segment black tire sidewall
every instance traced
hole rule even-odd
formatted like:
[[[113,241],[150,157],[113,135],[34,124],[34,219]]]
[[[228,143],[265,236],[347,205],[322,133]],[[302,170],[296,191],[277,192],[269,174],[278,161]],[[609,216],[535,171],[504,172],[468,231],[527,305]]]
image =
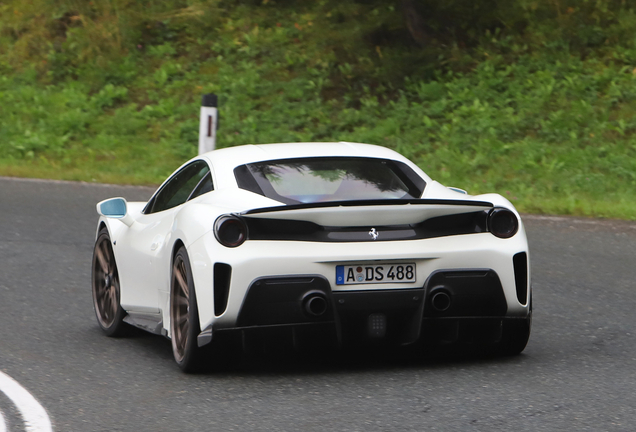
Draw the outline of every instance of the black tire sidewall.
[[[530,312],[527,318],[509,322],[505,328],[505,337],[500,347],[500,354],[512,356],[520,354],[526,347],[531,333],[532,321],[532,312]]]

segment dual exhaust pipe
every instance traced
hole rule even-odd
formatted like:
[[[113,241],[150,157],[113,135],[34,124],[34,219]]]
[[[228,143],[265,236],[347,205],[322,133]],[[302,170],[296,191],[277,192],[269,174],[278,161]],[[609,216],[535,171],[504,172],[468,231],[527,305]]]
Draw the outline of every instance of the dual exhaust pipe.
[[[324,293],[320,291],[310,291],[304,295],[301,302],[303,312],[308,316],[316,318],[320,317],[327,313],[328,309],[328,301]],[[443,312],[449,309],[452,303],[452,298],[450,293],[444,288],[437,288],[432,291],[431,296],[431,305],[436,312]]]

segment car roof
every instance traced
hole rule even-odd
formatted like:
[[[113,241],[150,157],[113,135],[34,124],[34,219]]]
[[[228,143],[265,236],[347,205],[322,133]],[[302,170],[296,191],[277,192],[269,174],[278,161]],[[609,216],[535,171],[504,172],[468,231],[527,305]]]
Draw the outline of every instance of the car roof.
[[[305,143],[289,143],[245,145],[220,149],[203,154],[198,158],[206,158],[212,163],[217,176],[223,179],[233,178],[233,171],[235,167],[246,164],[279,159],[314,157],[365,157],[389,159],[403,162],[415,170],[427,180],[429,179],[416,165],[398,153],[385,147],[375,145],[346,142],[307,142]]]
[[[306,157],[334,156],[347,157],[375,157],[401,160],[403,157],[394,151],[384,147],[367,144],[344,142],[304,142],[302,143],[286,143],[245,145],[214,150],[205,154],[208,158],[216,163],[228,164],[234,167],[244,164],[270,160]]]

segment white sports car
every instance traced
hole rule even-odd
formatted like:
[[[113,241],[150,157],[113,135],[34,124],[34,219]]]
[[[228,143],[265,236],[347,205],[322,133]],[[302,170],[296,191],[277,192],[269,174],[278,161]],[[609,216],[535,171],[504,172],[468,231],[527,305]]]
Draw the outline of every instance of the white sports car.
[[[97,322],[108,336],[120,335],[128,324],[171,338],[175,361],[185,372],[197,369],[202,363],[225,357],[221,342],[232,335],[243,344],[266,337],[267,330],[276,330],[277,339],[288,334],[290,343],[300,343],[317,335],[331,336],[343,347],[357,344],[406,345],[432,341],[444,343],[462,342],[495,347],[504,354],[518,354],[525,348],[530,332],[532,313],[528,245],[520,216],[510,202],[498,194],[472,196],[432,180],[414,164],[396,152],[379,146],[341,142],[252,145],[217,150],[199,156],[184,164],[163,183],[148,202],[130,202],[118,197],[97,203],[99,218],[92,268],[92,288]]]

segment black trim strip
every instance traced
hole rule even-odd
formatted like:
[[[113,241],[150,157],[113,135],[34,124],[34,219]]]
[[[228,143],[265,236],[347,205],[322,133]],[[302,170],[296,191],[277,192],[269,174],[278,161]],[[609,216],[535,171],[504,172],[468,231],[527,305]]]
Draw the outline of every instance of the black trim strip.
[[[415,240],[457,235],[487,232],[486,224],[487,212],[481,211],[448,215],[431,218],[416,224],[403,225],[352,227],[336,227],[324,226],[308,221],[244,217],[243,218],[248,227],[248,240],[272,240],[326,242],[363,242],[384,241]],[[369,232],[371,228],[375,228],[375,236]]]
[[[487,207],[491,208],[495,206],[492,203],[483,201],[456,200],[436,199],[385,199],[383,200],[356,200],[323,202],[302,204],[283,205],[279,206],[259,208],[246,211],[241,213],[243,215],[248,215],[282,211],[319,208],[340,207],[380,206],[403,205],[445,205],[464,206]]]

